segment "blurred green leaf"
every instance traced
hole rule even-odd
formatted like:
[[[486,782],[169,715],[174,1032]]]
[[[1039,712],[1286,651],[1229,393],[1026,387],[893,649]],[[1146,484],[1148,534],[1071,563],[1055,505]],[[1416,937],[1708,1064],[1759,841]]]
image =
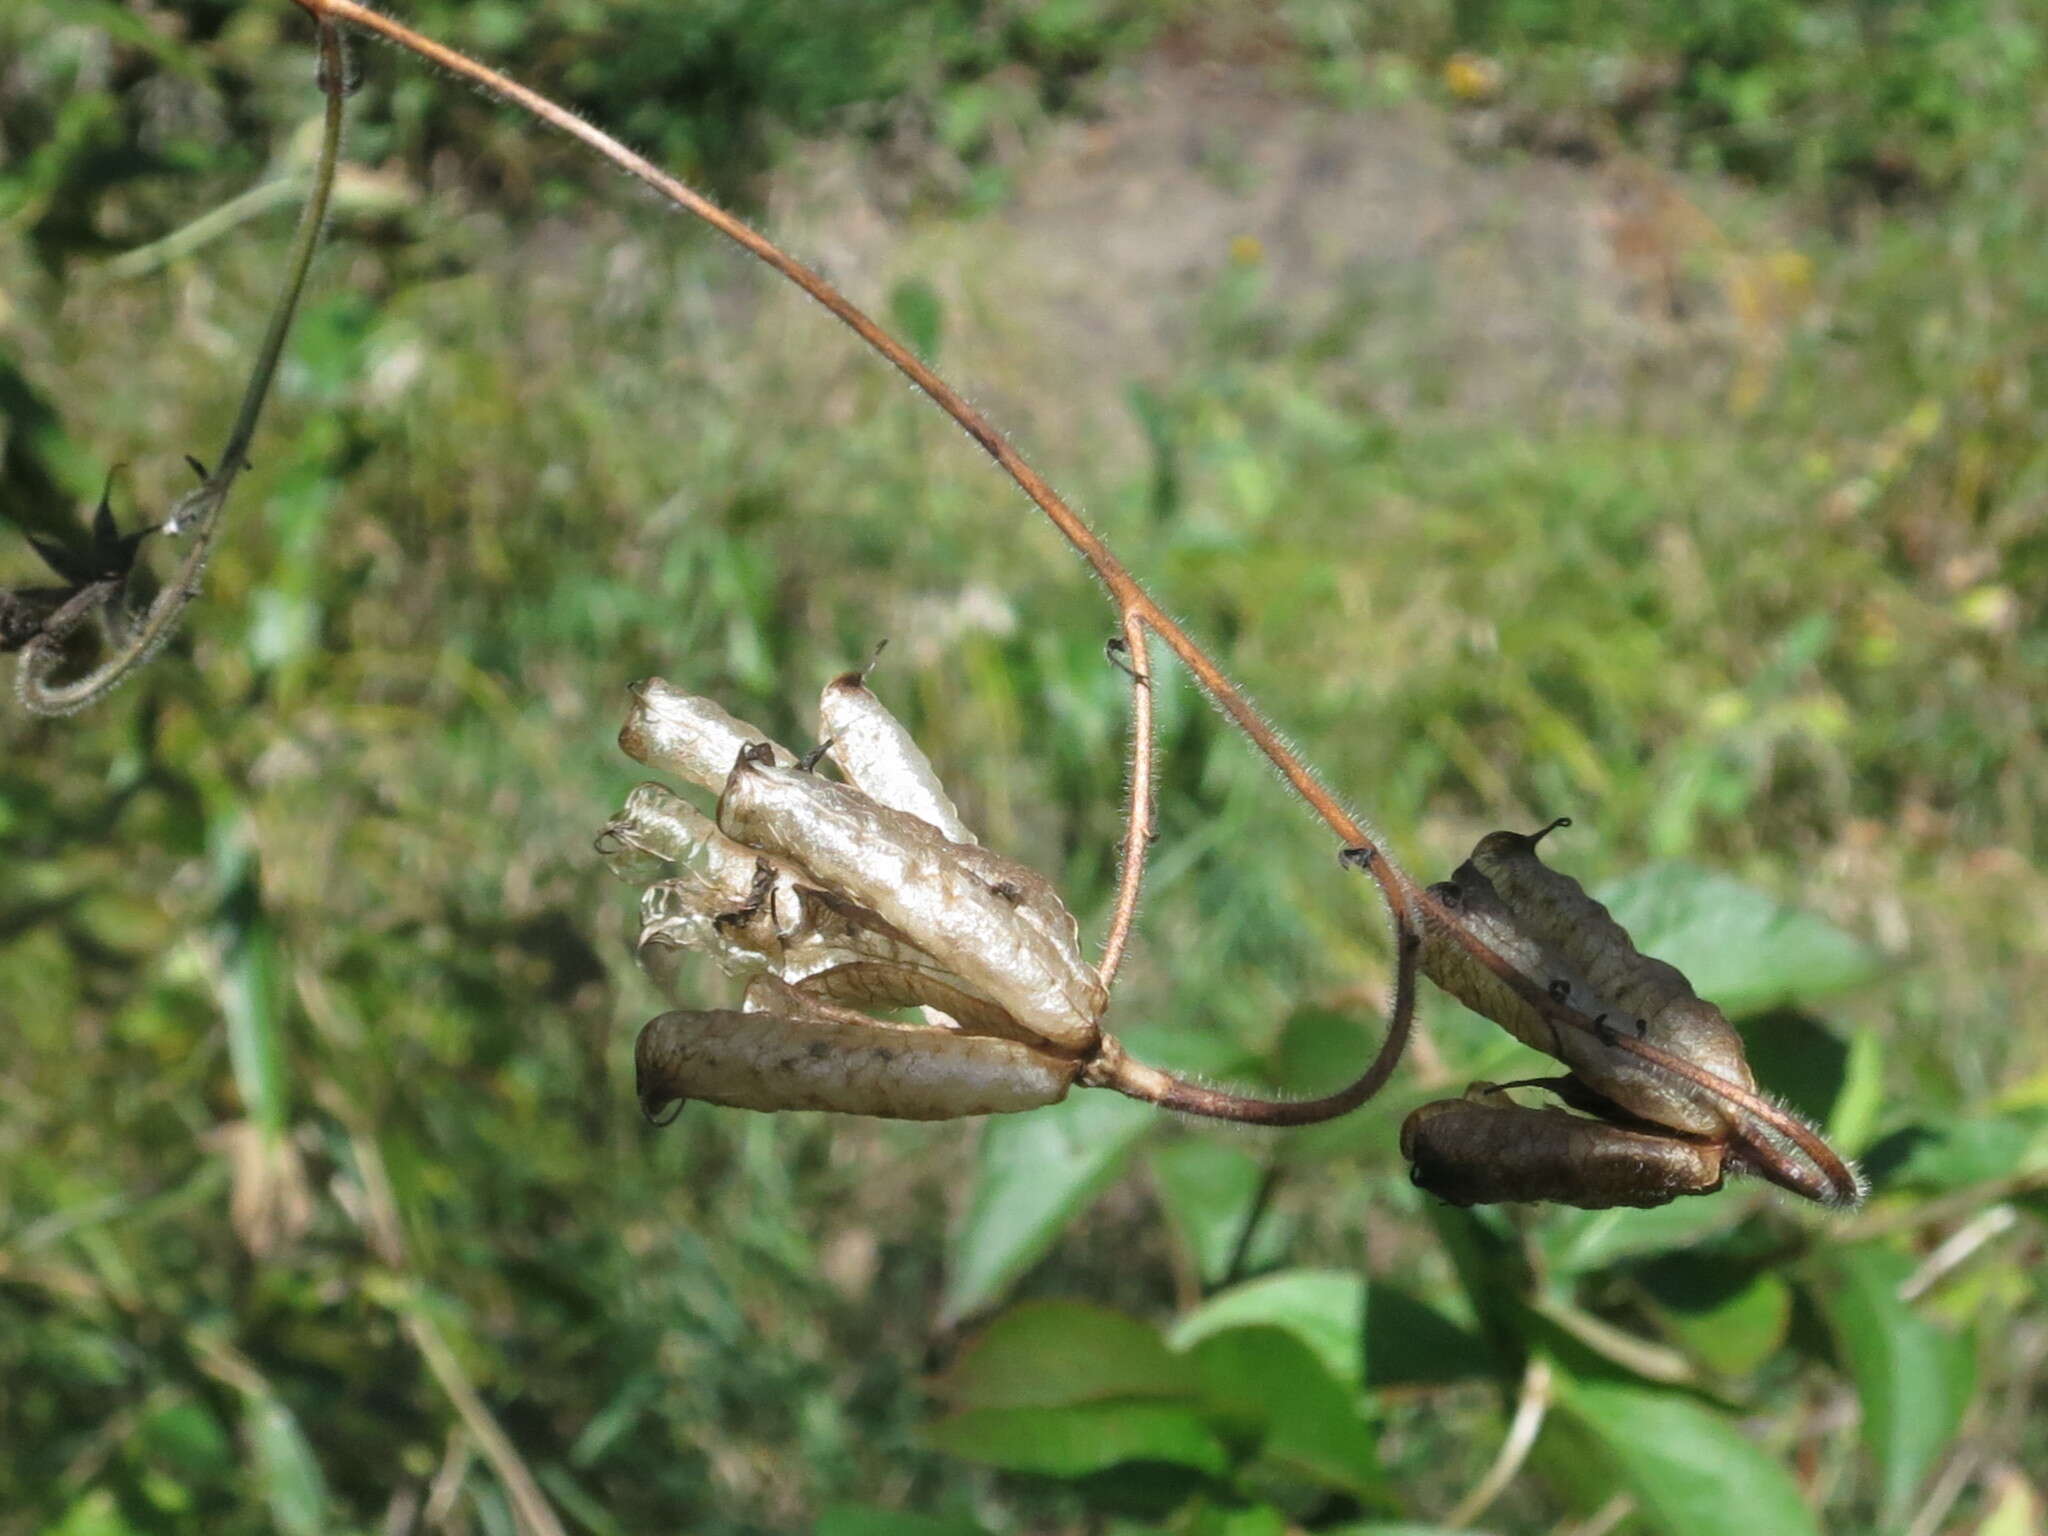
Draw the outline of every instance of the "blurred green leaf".
[[[1773,1097],[1816,1125],[1830,1125],[1847,1083],[1851,1053],[1850,1043],[1832,1032],[1820,1021],[1796,1009],[1775,1009],[1743,1018],[1740,1027],[1746,1056],[1758,1083],[1766,1084]]]
[[[1855,1383],[1862,1414],[1862,1439],[1880,1472],[1880,1510],[1885,1525],[1897,1525],[1909,1513],[1913,1497],[1957,1430],[1971,1387],[1972,1361],[1966,1342],[1943,1333],[1899,1299],[1898,1289],[1913,1267],[1905,1257],[1871,1243],[1837,1248],[1827,1254],[1818,1298],[1834,1333],[1841,1357]]]
[[[1218,1477],[1227,1472],[1228,1458],[1222,1444],[1194,1408],[1155,1402],[1097,1402],[1057,1408],[973,1409],[950,1415],[925,1428],[924,1437],[933,1448],[971,1461],[1008,1470],[1074,1478],[1133,1462],[1164,1462]]]
[[[1699,993],[1734,1017],[1812,1002],[1871,980],[1881,968],[1875,951],[1820,918],[1719,873],[1678,862],[1651,865],[1596,892],[1642,951],[1679,967]]]
[[[965,1224],[951,1243],[948,1278],[941,1309],[941,1321],[954,1321],[998,1298],[1007,1286],[1050,1249],[1064,1225],[1121,1171],[1142,1135],[1157,1122],[1155,1112],[1140,1103],[1105,1092],[1077,1092],[1061,1103],[1032,1113],[994,1118],[983,1128],[975,1187]]]
[[[1938,1125],[1909,1127],[1872,1147],[1873,1178],[1885,1189],[1904,1188],[1945,1191],[2007,1178],[2033,1165],[2048,1149],[2048,1115],[2032,1112],[2023,1114],[1966,1116],[1945,1120]]]
[[[1559,1408],[1595,1438],[1649,1525],[1671,1536],[1820,1536],[1816,1519],[1778,1459],[1750,1441],[1730,1419],[1686,1395],[1606,1381],[1560,1377]]]
[[[1783,1345],[1790,1325],[1793,1299],[1790,1285],[1777,1273],[1709,1255],[1679,1254],[1649,1263],[1640,1277],[1658,1305],[1659,1315],[1676,1341],[1710,1369],[1728,1376],[1746,1375],[1761,1366]]]
[[[1494,1378],[1501,1368],[1481,1338],[1430,1305],[1387,1283],[1374,1281],[1367,1288],[1364,1335],[1365,1385],[1373,1389],[1404,1386],[1442,1385],[1465,1380]]]
[[[913,277],[898,282],[891,291],[889,299],[890,316],[894,328],[920,358],[929,363],[937,361],[942,337],[944,314],[942,301],[936,289],[925,279]]]
[[[1649,1209],[1619,1208],[1592,1210],[1559,1208],[1544,1212],[1537,1236],[1551,1270],[1560,1275],[1582,1274],[1602,1269],[1624,1258],[1686,1246],[1737,1224],[1748,1212],[1748,1202],[1725,1194],[1682,1200]]]
[[[1245,1242],[1245,1232],[1266,1174],[1258,1158],[1238,1146],[1205,1137],[1192,1137],[1151,1147],[1147,1159],[1159,1197],[1175,1236],[1202,1282],[1214,1284],[1224,1278],[1242,1242],[1249,1267],[1257,1268],[1262,1255],[1271,1256],[1281,1232],[1269,1215],[1262,1216],[1250,1242]]]
[[[825,1510],[814,1527],[814,1536],[987,1536],[984,1528],[969,1519],[933,1516],[861,1505],[836,1505]]]
[[[962,1408],[1055,1407],[1107,1398],[1186,1397],[1197,1391],[1198,1379],[1186,1360],[1170,1351],[1155,1329],[1125,1315],[1094,1304],[1062,1300],[1019,1303],[996,1319],[975,1338],[933,1386],[935,1394]]]
[[[1310,1350],[1336,1380],[1355,1387],[1364,1373],[1366,1287],[1361,1277],[1346,1271],[1294,1269],[1257,1279],[1218,1294],[1179,1320],[1167,1335],[1174,1349],[1185,1350],[1216,1334],[1233,1329],[1269,1325],[1294,1335]]]
[[[1206,1337],[1189,1352],[1201,1375],[1206,1398],[1232,1438],[1255,1435],[1261,1460],[1289,1473],[1303,1475],[1366,1500],[1383,1502],[1390,1494],[1377,1460],[1377,1435],[1361,1412],[1354,1391],[1341,1384],[1298,1336],[1268,1325],[1228,1329]]]
[[[295,1415],[274,1396],[262,1395],[247,1399],[243,1424],[251,1452],[253,1476],[277,1528],[288,1536],[316,1536],[326,1529],[327,1489],[320,1468]]]

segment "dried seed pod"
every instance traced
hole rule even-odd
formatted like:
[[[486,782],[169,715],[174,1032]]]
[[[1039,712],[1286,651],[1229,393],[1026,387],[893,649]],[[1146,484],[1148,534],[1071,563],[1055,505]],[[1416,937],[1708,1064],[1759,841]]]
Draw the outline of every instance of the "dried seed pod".
[[[1001,1037],[1031,1043],[1037,1039],[999,1006],[965,989],[955,980],[928,966],[856,959],[822,969],[797,979],[788,977],[802,994],[865,1012],[918,1007],[938,1012],[966,1033]]]
[[[706,954],[728,977],[749,978],[782,965],[784,944],[765,906],[734,920],[735,908],[728,897],[695,877],[687,876],[651,885],[642,897],[643,926],[637,943],[637,956],[643,969],[667,995],[675,997],[684,953]]]
[[[769,762],[766,752],[742,751],[719,803],[720,828],[741,842],[802,864],[823,885],[873,910],[976,992],[990,999],[1045,1041],[1066,1050],[1083,1050],[1095,1040],[1106,995],[1098,976],[1080,955],[1076,925],[1041,876],[985,849],[954,843],[916,816],[876,804],[859,790]]]
[[[625,754],[648,766],[716,792],[721,790],[740,747],[753,743],[768,743],[779,764],[793,764],[797,757],[746,722],[736,719],[713,700],[685,692],[656,677],[632,686],[634,702],[618,739]]]
[[[831,680],[821,694],[819,739],[830,743],[829,753],[847,780],[878,803],[920,818],[953,842],[971,844],[978,841],[962,821],[926,757],[905,728],[866,685],[864,672],[854,671]]]
[[[1549,992],[1581,1013],[1608,1023],[1745,1090],[1755,1086],[1737,1034],[1717,1008],[1698,997],[1677,968],[1638,952],[1624,929],[1574,879],[1545,867],[1534,850],[1548,830],[1532,835],[1498,832],[1486,836],[1447,884],[1432,888],[1439,899],[1461,911],[1469,928],[1512,965],[1532,987]],[[1728,1132],[1740,1118],[1713,1095],[1584,1030],[1561,1030],[1458,942],[1446,925],[1425,919],[1421,968],[1438,985],[1525,1042],[1559,1059],[1619,1108],[1689,1135],[1714,1136]]]
[[[1519,928],[1540,948],[1555,970],[1539,984],[1565,978],[1574,989],[1570,1000],[1584,1014],[1607,1017],[1611,1024],[1746,1090],[1755,1087],[1739,1035],[1718,1008],[1698,996],[1678,968],[1638,951],[1627,933],[1576,879],[1544,866],[1536,850],[1546,831],[1531,835],[1497,831],[1480,840],[1470,860],[1453,877],[1461,886],[1475,874],[1488,882]],[[1696,1093],[1676,1102],[1670,1075],[1581,1031],[1551,1050],[1622,1108],[1691,1134],[1715,1135],[1733,1123],[1724,1108]]]
[[[1624,1128],[1553,1109],[1521,1107],[1487,1084],[1478,1084],[1469,1098],[1426,1103],[1411,1113],[1402,1126],[1400,1144],[1415,1184],[1446,1202],[1461,1206],[1514,1202],[1554,1202],[1592,1209],[1661,1206],[1680,1196],[1711,1193],[1722,1185],[1722,1147]]]
[[[667,1106],[691,1099],[755,1111],[818,1110],[900,1119],[931,1120],[1022,1111],[1056,1103],[1064,1097],[1078,1070],[1073,1062],[1017,1042],[914,1026],[836,1017],[805,1002],[783,998],[773,1011],[677,1011],[658,1016],[643,1028],[636,1047],[636,1077],[642,1111],[655,1120]]]
[[[600,832],[596,847],[616,876],[641,885],[661,875],[664,865],[682,865],[701,873],[711,885],[738,898],[750,889],[759,855],[721,834],[710,817],[664,785],[646,781],[632,789],[619,813]]]

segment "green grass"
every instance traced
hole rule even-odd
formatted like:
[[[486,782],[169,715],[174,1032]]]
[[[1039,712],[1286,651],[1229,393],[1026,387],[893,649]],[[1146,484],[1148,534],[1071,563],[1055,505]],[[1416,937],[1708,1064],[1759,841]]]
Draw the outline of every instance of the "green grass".
[[[659,672],[798,742],[820,683],[891,638],[877,686],[911,723],[987,840],[1053,874],[1098,934],[1114,873],[1125,698],[1101,651],[1111,617],[1079,566],[974,449],[816,312],[671,218],[460,107],[400,111],[429,78],[376,51],[366,147],[425,177],[435,150],[477,161],[399,217],[342,214],[203,595],[173,650],[106,704],[67,722],[0,713],[0,1167],[0,1531],[366,1530],[441,1479],[477,1530],[511,1529],[497,1476],[450,1449],[458,1420],[404,1327],[430,1317],[573,1529],[798,1530],[838,1501],[979,1519],[993,1531],[1108,1529],[1099,1487],[997,1477],[925,1446],[925,1377],[960,1341],[933,1328],[975,1167],[977,1130],[692,1112],[657,1134],[632,1111],[630,1040],[658,1002],[630,965],[631,893],[603,875],[589,842],[638,773],[612,746],[630,680]],[[1848,149],[1813,165],[1792,106],[1761,107],[1732,155],[1693,74],[1667,99],[1668,164],[1730,170],[1676,183],[1727,235],[1681,251],[1697,320],[1603,360],[1620,389],[1598,409],[1521,385],[1480,409],[1458,368],[1459,272],[1419,269],[1348,298],[1224,261],[1168,366],[1118,371],[1019,329],[1051,305],[1001,253],[1010,226],[975,193],[907,216],[849,283],[881,309],[904,276],[941,294],[940,362],[979,396],[1420,872],[1447,872],[1481,830],[1573,814],[1560,862],[1592,883],[1684,858],[1827,918],[1884,955],[1881,979],[1818,1010],[1883,1076],[1855,1150],[1880,1149],[1882,1256],[1829,1270],[1825,1224],[1749,1194],[1733,1237],[1678,1233],[1555,1282],[1577,1304],[1700,1360],[1736,1348],[1733,1322],[1689,1333],[1665,1272],[1785,1243],[1802,1310],[1760,1356],[1708,1376],[1843,1530],[1904,1528],[1887,1469],[1832,1406],[1850,1378],[1814,1305],[1864,1301],[2006,1191],[1933,1201],[2040,1165],[2048,1057],[2041,1030],[2048,556],[2048,191],[2038,158],[2041,63],[1974,6],[1905,7],[1952,54],[2019,72],[1907,120],[1917,190],[1881,203]],[[1278,786],[1183,683],[1161,696],[1163,842],[1117,1021],[1210,1071],[1280,1055],[1337,1077],[1365,1048],[1386,966],[1381,920]],[[282,212],[150,278],[110,285],[70,248],[44,270],[67,216],[0,222],[0,361],[55,417],[36,433],[10,403],[7,494],[87,501],[109,462],[132,465],[123,519],[163,505],[224,426],[289,227]],[[1432,1002],[1425,1045],[1386,1104],[1289,1146],[1265,1265],[1358,1267],[1413,1292],[1447,1292],[1462,1238],[1406,1187],[1393,1144],[1400,1108],[1517,1061],[1484,1024]],[[1267,70],[1279,87],[1365,114],[1356,86],[1429,83],[1448,48],[1499,49],[1513,106],[1546,111],[1588,57],[1698,45],[1598,8],[1540,7],[1542,26],[1460,32],[1419,6],[1383,36],[1302,7]],[[1913,1313],[1978,1357],[1964,1424],[1989,1465],[2041,1466],[2041,1193]],[[1166,1321],[1203,1291],[1135,1163],[1017,1287]],[[1380,1455],[1405,1516],[1440,1514],[1481,1474],[1504,1424],[1496,1392],[1471,1384],[1373,1399]],[[222,128],[219,161],[79,192],[77,164],[41,204],[137,243],[245,187],[264,155]],[[223,11],[189,48],[274,145],[314,106],[301,48]],[[1785,14],[1754,5],[1775,80],[1844,135],[1896,110],[1886,84],[1930,57],[1895,40],[1866,95],[1855,52],[1798,54]],[[1547,1439],[1494,1520],[1534,1531],[1599,1505],[1583,1467],[1613,1387]],[[1102,12],[1061,78],[1118,99],[1098,74],[1168,26],[1239,61],[1259,30],[1221,10]],[[986,75],[936,44],[913,64],[767,101],[750,133],[841,124],[849,100],[950,102],[915,82]],[[1808,263],[1811,295],[1752,335],[1730,320],[1732,284],[1791,251]],[[626,77],[568,89],[688,161],[697,141]],[[559,81],[592,18],[548,12],[567,42],[502,49],[530,78]],[[403,1274],[364,1235],[373,1147],[401,1224]],[[966,138],[925,161],[1007,181],[1029,162]],[[1267,1157],[1272,1139],[1165,1126],[1154,1135]],[[552,180],[545,208],[493,192],[522,165]],[[1537,1252],[1579,1229],[1554,1212],[1515,1225]],[[0,108],[33,129],[53,99],[28,90]],[[1311,1501],[1295,1518],[1331,1530],[1346,1507]]]

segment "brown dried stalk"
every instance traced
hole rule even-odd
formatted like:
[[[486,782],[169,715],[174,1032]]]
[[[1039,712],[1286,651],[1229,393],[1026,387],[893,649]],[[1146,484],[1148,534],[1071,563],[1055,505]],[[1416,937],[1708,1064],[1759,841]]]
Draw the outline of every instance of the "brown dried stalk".
[[[1084,1068],[1082,1080],[1190,1113],[1265,1125],[1297,1125],[1341,1115],[1368,1099],[1389,1076],[1405,1045],[1412,1022],[1415,973],[1425,927],[1461,948],[1552,1028],[1588,1036],[1719,1108],[1736,1127],[1735,1140],[1766,1170],[1792,1153],[1815,1174],[1800,1191],[1843,1202],[1855,1199],[1854,1175],[1814,1132],[1743,1084],[1637,1038],[1615,1032],[1532,978],[1398,865],[1377,838],[1270,725],[1249,697],[1151,596],[1101,539],[977,409],[835,287],[742,221],[572,112],[496,71],[354,0],[294,0],[312,16],[372,34],[472,84],[582,144],[680,209],[703,221],[801,289],[910,380],[995,460],[1087,562],[1107,589],[1121,631],[1114,645],[1127,660],[1134,682],[1133,737],[1125,836],[1118,890],[1101,969],[1105,985],[1113,979],[1126,948],[1141,890],[1152,821],[1152,723],[1149,636],[1160,638],[1216,704],[1340,841],[1342,860],[1374,878],[1396,929],[1397,976],[1386,1036],[1375,1058],[1352,1085],[1321,1099],[1288,1102],[1230,1093],[1182,1080],[1131,1060],[1110,1044]]]

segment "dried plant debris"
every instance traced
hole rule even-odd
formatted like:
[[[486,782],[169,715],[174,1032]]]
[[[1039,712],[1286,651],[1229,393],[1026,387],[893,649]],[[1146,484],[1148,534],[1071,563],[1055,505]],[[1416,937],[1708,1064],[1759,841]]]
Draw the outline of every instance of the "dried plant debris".
[[[1435,908],[1423,907],[1421,968],[1434,983],[1526,1043],[1566,1064],[1570,1075],[1536,1083],[1585,1116],[1522,1107],[1488,1084],[1466,1099],[1425,1105],[1404,1126],[1403,1145],[1419,1185],[1459,1204],[1538,1199],[1586,1206],[1651,1205],[1720,1187],[1722,1168],[1757,1174],[1825,1204],[1852,1204],[1861,1198],[1860,1181],[1809,1127],[1759,1095],[1737,1032],[1717,1007],[1699,997],[1675,966],[1638,952],[1627,932],[1572,878],[1544,865],[1537,846],[1562,820],[1532,835],[1498,831],[1483,838],[1449,881],[1429,888]]]
[[[1107,999],[1099,977],[1080,952],[1078,924],[1042,875],[974,843],[922,752],[856,673],[828,685],[822,710],[831,760],[851,782],[835,782],[714,702],[654,679],[638,685],[620,744],[634,758],[718,794],[715,818],[662,784],[639,785],[597,840],[615,874],[644,886],[639,960],[672,1001],[687,1001],[686,956],[700,955],[747,986],[741,1011],[684,1008],[657,1018],[644,1029],[638,1054],[643,1104],[652,1109],[688,1097],[748,1109],[818,1109],[920,1120],[1013,1111],[1057,1101],[1077,1078]],[[874,1014],[921,1007],[926,1023],[900,1023]]]

